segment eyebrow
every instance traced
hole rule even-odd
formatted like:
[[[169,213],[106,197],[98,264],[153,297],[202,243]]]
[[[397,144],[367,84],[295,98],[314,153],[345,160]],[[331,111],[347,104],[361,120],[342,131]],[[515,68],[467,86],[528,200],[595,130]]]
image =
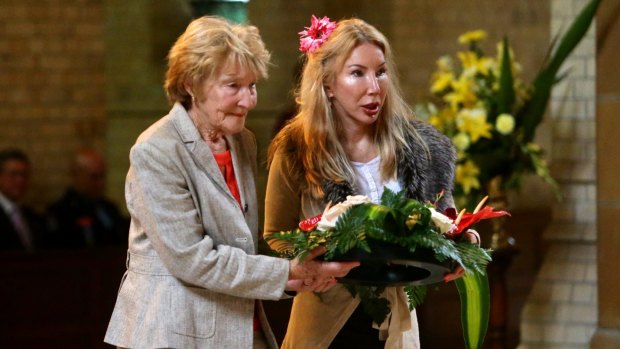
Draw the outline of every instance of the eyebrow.
[[[348,68],[357,67],[366,69],[367,67],[363,65],[359,64],[351,64],[346,67]],[[386,62],[385,61],[380,64],[379,63],[379,67],[385,66],[386,64]]]

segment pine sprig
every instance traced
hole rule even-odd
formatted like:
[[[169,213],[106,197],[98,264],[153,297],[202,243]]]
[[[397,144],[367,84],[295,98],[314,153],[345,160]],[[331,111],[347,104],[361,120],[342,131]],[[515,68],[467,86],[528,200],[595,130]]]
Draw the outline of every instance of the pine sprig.
[[[336,224],[335,228],[326,244],[327,250],[325,257],[328,260],[333,258],[336,253],[345,253],[355,248],[359,248],[368,252],[370,252],[370,248],[366,239],[365,227],[366,223],[366,216],[355,206],[341,215]]]

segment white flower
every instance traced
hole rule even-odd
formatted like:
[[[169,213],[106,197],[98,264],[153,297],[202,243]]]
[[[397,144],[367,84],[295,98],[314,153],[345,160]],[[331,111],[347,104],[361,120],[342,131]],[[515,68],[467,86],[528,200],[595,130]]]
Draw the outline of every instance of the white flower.
[[[439,229],[442,234],[448,233],[454,229],[456,229],[456,225],[454,224],[452,219],[437,211],[433,208],[428,208],[431,212],[431,219],[433,222]]]
[[[319,222],[317,226],[317,230],[324,231],[330,230],[334,228],[339,217],[351,207],[357,205],[365,203],[372,203],[371,199],[366,196],[360,195],[354,196],[347,196],[346,200],[331,207],[326,207]]]

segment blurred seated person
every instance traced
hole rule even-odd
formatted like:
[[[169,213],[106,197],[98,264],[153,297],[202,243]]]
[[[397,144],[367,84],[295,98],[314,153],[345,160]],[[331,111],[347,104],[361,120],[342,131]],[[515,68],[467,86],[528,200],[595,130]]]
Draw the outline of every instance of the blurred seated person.
[[[43,218],[29,207],[24,206],[22,202],[28,190],[31,167],[29,158],[23,151],[16,149],[8,149],[0,151],[0,251],[12,250],[33,251],[37,247],[41,246],[45,232],[45,226]]]
[[[70,172],[71,178],[71,184],[60,199],[49,207],[48,211],[50,226],[54,240],[54,247],[84,247],[122,245],[127,243],[128,225],[128,219],[121,214],[117,206],[104,196],[107,167],[102,155],[95,149],[86,148],[78,150],[72,160]]]

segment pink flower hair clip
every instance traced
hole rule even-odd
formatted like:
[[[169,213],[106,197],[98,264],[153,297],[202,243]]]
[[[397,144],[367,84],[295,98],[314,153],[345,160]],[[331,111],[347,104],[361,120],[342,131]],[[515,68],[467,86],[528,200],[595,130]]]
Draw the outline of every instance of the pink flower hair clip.
[[[324,43],[337,26],[337,23],[332,21],[326,16],[320,19],[312,15],[310,28],[305,26],[306,30],[299,32],[300,38],[300,45],[299,50],[308,54],[313,52]]]

